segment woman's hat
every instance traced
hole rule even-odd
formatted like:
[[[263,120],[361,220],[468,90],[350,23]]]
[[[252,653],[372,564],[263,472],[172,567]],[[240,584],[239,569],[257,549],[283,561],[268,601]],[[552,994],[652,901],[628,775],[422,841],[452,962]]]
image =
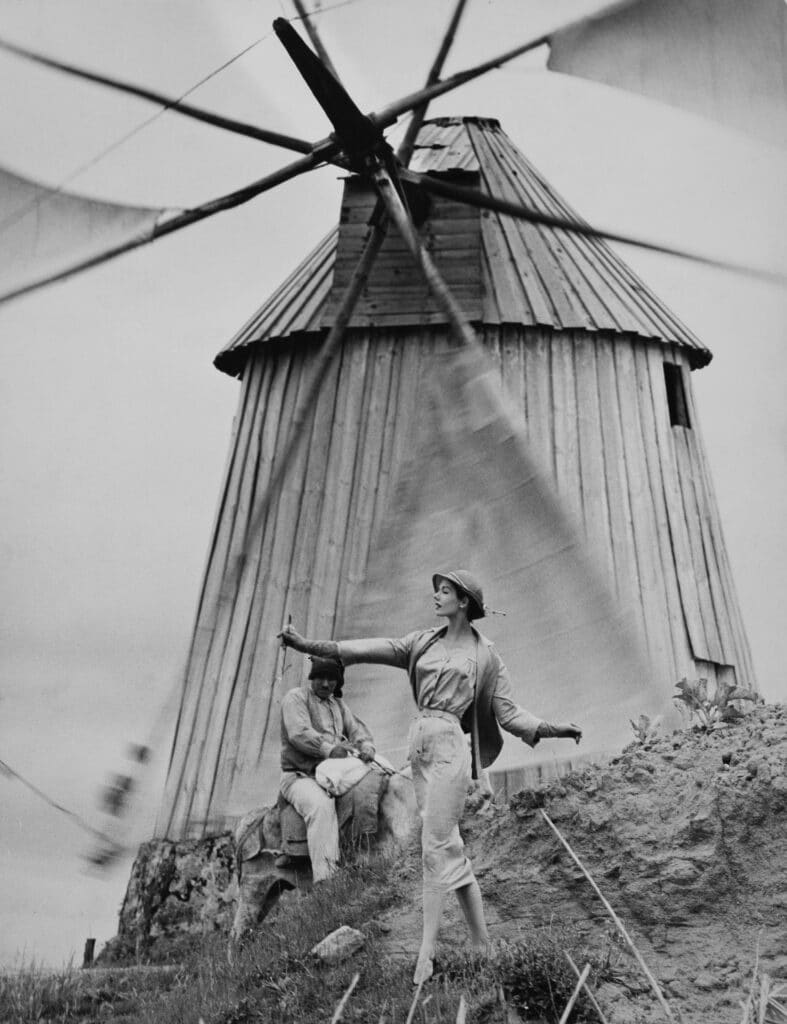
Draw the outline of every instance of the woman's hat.
[[[458,569],[449,571],[435,573],[432,577],[433,588],[437,590],[438,580],[445,579],[455,586],[469,598],[468,613],[468,620],[483,618],[486,613],[481,585],[471,573],[463,569]]]

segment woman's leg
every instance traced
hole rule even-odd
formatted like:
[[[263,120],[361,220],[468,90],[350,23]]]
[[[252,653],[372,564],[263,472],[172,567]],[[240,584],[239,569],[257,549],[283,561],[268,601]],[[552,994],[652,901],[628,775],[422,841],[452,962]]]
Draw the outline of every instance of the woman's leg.
[[[469,775],[469,757],[464,738],[457,724],[450,724],[441,719],[425,718],[417,723],[415,736],[418,742],[411,743],[411,763],[417,803],[422,822],[423,904],[423,926],[422,941],[414,979],[417,984],[431,976],[434,951],[447,891],[473,876],[466,858],[458,824],[464,805]]]
[[[445,890],[436,887],[424,886],[423,895],[423,919],[422,940],[413,980],[415,984],[428,980],[433,972],[433,959],[436,942],[439,931],[445,899]]]
[[[474,877],[472,882],[455,890],[462,910],[469,928],[473,947],[477,952],[487,952],[489,944],[489,936],[485,919],[482,896],[476,879]]]

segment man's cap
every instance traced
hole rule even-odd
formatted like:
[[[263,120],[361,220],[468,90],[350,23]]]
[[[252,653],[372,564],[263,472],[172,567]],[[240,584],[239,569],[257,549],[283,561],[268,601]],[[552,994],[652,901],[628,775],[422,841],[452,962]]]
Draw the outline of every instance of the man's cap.
[[[463,569],[436,572],[432,577],[433,588],[437,589],[439,579],[444,579],[450,582],[469,598],[468,613],[468,620],[483,618],[486,613],[481,585],[477,579],[469,572]]]
[[[344,680],[343,666],[338,660],[331,658],[325,658],[314,656],[311,659],[311,665],[308,678],[311,679],[319,677],[334,679],[341,686]]]

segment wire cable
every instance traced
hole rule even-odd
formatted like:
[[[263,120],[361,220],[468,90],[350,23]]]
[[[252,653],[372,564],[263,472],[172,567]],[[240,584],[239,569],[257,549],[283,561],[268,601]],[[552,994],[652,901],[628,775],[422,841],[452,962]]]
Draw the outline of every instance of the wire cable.
[[[56,801],[0,758],[0,773],[20,782],[30,791],[54,810],[69,818],[78,828],[92,836],[112,845],[113,847],[117,845],[116,841],[100,830],[92,826],[78,814]]]
[[[159,92],[105,75],[83,69],[76,66],[44,55],[0,39],[0,49],[45,67],[119,91],[160,105],[180,114],[225,130],[297,152],[308,153],[312,147],[309,142],[220,115],[180,102]]]
[[[14,224],[31,210],[38,208],[51,200],[62,192],[70,183],[104,159],[166,113],[171,108],[167,104],[74,169],[47,192],[12,211],[0,221],[0,231]],[[239,59],[273,35],[272,30],[245,47],[236,54],[214,69],[177,97],[176,102],[180,102],[229,67]]]

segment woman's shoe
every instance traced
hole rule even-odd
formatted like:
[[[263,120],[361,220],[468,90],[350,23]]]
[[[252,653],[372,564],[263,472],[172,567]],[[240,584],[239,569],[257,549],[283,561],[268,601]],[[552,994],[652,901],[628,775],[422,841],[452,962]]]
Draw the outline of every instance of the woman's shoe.
[[[413,980],[413,984],[417,986],[423,984],[433,976],[434,970],[434,961],[432,957],[424,959],[419,958],[416,965]]]

